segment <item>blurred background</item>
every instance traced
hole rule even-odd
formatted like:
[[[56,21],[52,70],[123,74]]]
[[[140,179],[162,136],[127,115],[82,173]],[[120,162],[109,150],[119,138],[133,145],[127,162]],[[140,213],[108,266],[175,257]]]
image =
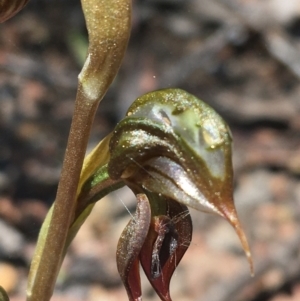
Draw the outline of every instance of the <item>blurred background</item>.
[[[194,225],[193,243],[173,276],[171,290],[172,300],[191,301],[288,301],[300,299],[300,88],[300,0],[133,0],[132,34],[123,64],[118,75],[99,108],[90,141],[89,150],[114,128],[134,99],[146,92],[165,87],[178,87],[184,89],[205,101],[217,110],[230,125],[234,140],[235,200],[239,215],[251,244],[256,274],[251,279],[246,259],[234,230],[221,218],[198,212],[191,212]],[[26,277],[40,226],[50,205],[54,200],[75,99],[78,74],[84,61],[87,44],[87,35],[79,1],[63,0],[31,0],[24,10],[8,21],[0,25],[0,284],[8,290],[12,301],[25,300]],[[123,203],[134,213],[136,200],[129,190],[121,189],[101,200],[73,243],[60,273],[53,301],[126,301],[127,297],[117,273],[115,258],[117,240],[130,217]],[[144,277],[142,278],[144,300],[159,300]]]

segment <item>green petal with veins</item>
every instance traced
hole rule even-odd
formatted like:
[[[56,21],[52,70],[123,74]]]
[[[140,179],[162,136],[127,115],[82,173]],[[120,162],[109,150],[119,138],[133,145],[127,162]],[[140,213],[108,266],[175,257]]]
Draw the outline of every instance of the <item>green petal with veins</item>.
[[[244,233],[238,219],[233,200],[233,183],[232,152],[231,148],[232,138],[229,128],[224,120],[208,105],[194,96],[180,89],[167,89],[149,93],[138,98],[129,109],[126,117],[116,127],[110,142],[110,150],[111,156],[108,166],[108,173],[112,179],[123,179],[126,184],[139,186],[151,193],[160,193],[185,205],[201,211],[215,213],[227,219],[237,232],[247,256],[252,271],[252,262],[248,244]]]

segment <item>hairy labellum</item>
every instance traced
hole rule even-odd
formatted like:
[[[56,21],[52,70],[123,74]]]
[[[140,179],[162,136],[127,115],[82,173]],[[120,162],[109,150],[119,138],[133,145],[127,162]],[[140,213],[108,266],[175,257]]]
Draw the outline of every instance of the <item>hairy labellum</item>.
[[[167,216],[160,216],[153,218],[155,219],[154,224],[154,229],[157,234],[157,237],[153,245],[152,257],[151,264],[151,276],[153,279],[157,278],[161,275],[162,269],[161,271],[162,261],[161,256],[163,244],[167,244],[168,246],[166,253],[168,257],[172,256],[176,250],[178,245],[178,234],[173,221]]]
[[[187,207],[171,199],[160,196],[155,196],[152,194],[148,194],[151,203],[152,217],[148,235],[145,241],[142,249],[140,253],[140,260],[145,273],[151,284],[157,293],[163,301],[171,301],[171,298],[169,288],[171,279],[174,272],[188,248],[192,238],[192,221]],[[155,203],[159,200],[160,204]]]

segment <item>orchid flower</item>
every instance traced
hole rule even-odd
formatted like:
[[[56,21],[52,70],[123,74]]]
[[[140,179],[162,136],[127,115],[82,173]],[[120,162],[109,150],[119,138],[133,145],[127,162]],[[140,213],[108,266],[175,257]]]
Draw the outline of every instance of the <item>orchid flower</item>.
[[[251,273],[253,269],[251,256],[246,238],[238,219],[233,200],[233,178],[231,146],[232,139],[230,131],[223,119],[208,105],[185,91],[178,89],[168,89],[150,93],[138,98],[128,110],[127,115],[116,127],[110,140],[110,159],[108,165],[108,172],[111,179],[122,179],[133,191],[138,197],[137,213],[127,226],[121,236],[118,246],[117,257],[118,269],[129,296],[129,300],[141,300],[141,293],[137,266],[139,261],[153,287],[163,301],[171,300],[169,286],[172,274],[188,247],[192,237],[192,223],[187,207],[193,208],[200,211],[218,214],[228,220],[239,236],[249,262]],[[145,230],[148,226],[147,236]],[[147,201],[150,205],[146,206]]]
[[[130,301],[140,301],[142,297],[139,269],[140,264],[154,289],[163,301],[171,301],[169,286],[172,275],[190,244],[192,237],[192,223],[188,207],[204,212],[213,213],[225,218],[234,228],[239,237],[249,262],[251,273],[253,273],[252,259],[247,241],[236,212],[233,200],[233,178],[231,146],[232,139],[229,128],[222,118],[210,107],[199,99],[180,89],[169,89],[152,92],[138,98],[129,109],[125,118],[119,122],[113,132],[103,139],[84,160],[84,156],[92,123],[96,110],[117,72],[125,52],[130,32],[131,0],[81,0],[89,35],[89,45],[87,59],[80,74],[74,114],[56,199],[45,220],[40,233],[28,280],[27,301],[49,300],[52,294],[55,280],[63,259],[72,240],[90,213],[95,203],[108,193],[125,185],[132,189],[137,199],[136,212],[125,228],[119,240],[117,251],[117,266]],[[26,5],[29,0],[0,0],[0,23],[6,21]],[[7,301],[8,297],[5,291],[0,286],[0,301]]]
[[[192,223],[187,206],[200,211],[217,214],[229,221],[239,236],[249,262],[251,271],[253,271],[252,262],[248,244],[237,215],[233,200],[233,176],[231,152],[232,137],[228,127],[222,118],[210,107],[199,99],[180,89],[167,89],[149,93],[137,99],[129,109],[126,116],[107,137],[102,140],[85,160],[81,175],[74,219],[69,229],[65,251],[97,201],[110,192],[125,185],[132,189],[137,199],[137,208],[135,214],[124,230],[119,241],[117,251],[117,264],[119,272],[128,294],[129,300],[141,300],[141,287],[139,277],[139,264],[140,262],[151,284],[162,300],[170,301],[169,284],[173,273],[188,247],[192,237]],[[47,218],[43,228],[47,230]]]

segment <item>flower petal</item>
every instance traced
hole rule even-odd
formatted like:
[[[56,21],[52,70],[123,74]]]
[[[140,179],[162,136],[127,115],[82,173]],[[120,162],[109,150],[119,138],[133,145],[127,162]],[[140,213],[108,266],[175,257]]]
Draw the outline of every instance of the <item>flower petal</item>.
[[[108,173],[112,179],[122,178],[126,183],[130,183],[143,188],[147,195],[151,193],[159,194],[200,211],[218,214],[228,220],[237,233],[241,241],[250,265],[251,272],[253,275],[253,266],[250,252],[246,237],[239,222],[235,208],[233,198],[232,138],[228,125],[211,107],[192,95],[180,89],[167,89],[153,92],[143,95],[134,102],[127,112],[127,117],[118,124],[113,133],[110,142],[111,157],[108,166]]]
[[[171,301],[169,289],[171,278],[175,270],[189,246],[192,236],[192,221],[187,207],[175,201],[169,199],[165,202],[167,203],[165,215],[152,216],[149,232],[140,254],[140,261],[147,277],[157,293],[163,301]],[[161,201],[163,201],[164,197],[161,197]]]
[[[117,267],[122,280],[127,291],[128,297],[130,301],[141,301],[141,287],[139,269],[139,254],[148,232],[150,223],[151,215],[150,205],[147,197],[143,194],[137,194],[137,207],[136,212],[132,219],[129,222],[122,233],[117,248]]]

